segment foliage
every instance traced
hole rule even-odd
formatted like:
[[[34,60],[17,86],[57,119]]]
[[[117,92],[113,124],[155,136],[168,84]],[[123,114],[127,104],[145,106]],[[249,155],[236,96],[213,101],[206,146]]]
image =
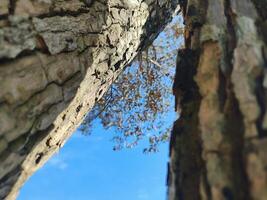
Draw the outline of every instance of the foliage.
[[[170,113],[174,107],[171,101],[173,101],[171,93],[172,83],[174,74],[176,53],[179,46],[183,43],[181,35],[183,29],[180,16],[176,16],[173,20],[165,29],[148,49],[140,54],[133,62],[130,67],[126,68],[117,80],[113,84],[109,90],[88,115],[80,128],[84,134],[90,134],[93,120],[99,118],[104,128],[115,128],[115,133],[113,140],[115,143],[114,150],[119,150],[123,148],[131,148],[137,145],[140,140],[147,137],[149,141],[149,146],[143,152],[156,152],[159,143],[168,141],[170,133],[170,129],[173,120],[170,120]]]

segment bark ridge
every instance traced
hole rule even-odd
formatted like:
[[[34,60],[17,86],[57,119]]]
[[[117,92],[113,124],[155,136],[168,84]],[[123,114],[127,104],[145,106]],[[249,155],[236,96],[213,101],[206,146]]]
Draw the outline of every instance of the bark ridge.
[[[138,52],[150,44],[171,18],[178,4],[178,0],[164,0],[160,1],[142,0],[133,0],[129,1],[121,0],[85,0],[61,1],[1,0],[0,9],[0,139],[0,199],[15,199],[19,189],[29,176],[47,161],[65,142],[80,124],[86,114],[101,97],[127,64],[135,57]]]
[[[180,103],[181,110],[180,117],[174,124],[171,141],[169,176],[168,182],[169,186],[169,199],[174,200],[178,199],[193,200],[201,199],[214,200],[248,199],[267,200],[267,111],[267,87],[266,82],[267,78],[266,41],[267,36],[266,27],[266,1],[242,0],[188,0],[180,1],[185,22],[185,49],[178,50],[177,71],[174,87],[174,94]]]

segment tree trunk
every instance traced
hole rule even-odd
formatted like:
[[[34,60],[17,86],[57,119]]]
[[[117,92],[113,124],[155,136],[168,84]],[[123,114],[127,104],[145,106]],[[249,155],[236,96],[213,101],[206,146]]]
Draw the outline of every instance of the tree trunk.
[[[101,97],[127,64],[135,57],[138,52],[150,44],[170,19],[178,4],[178,0],[167,0],[157,1],[145,0],[141,2],[136,0],[94,0],[54,1],[6,0],[1,0],[0,7],[0,137],[0,199],[14,199],[19,189],[31,174],[42,165],[61,147],[82,121],[86,114]]]
[[[180,117],[174,124],[171,140],[169,175],[169,200],[196,200],[200,199],[211,200],[267,200],[267,194],[267,64],[267,51],[266,47],[267,37],[267,1],[247,0],[186,0],[180,2],[185,20],[185,49],[178,50],[177,67],[174,88],[175,99],[180,103],[181,110]]]

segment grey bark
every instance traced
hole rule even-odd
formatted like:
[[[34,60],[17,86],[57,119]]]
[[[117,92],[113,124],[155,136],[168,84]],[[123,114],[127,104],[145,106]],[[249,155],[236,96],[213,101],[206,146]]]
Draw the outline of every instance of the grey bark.
[[[196,200],[200,199],[211,200],[267,200],[267,194],[267,83],[267,62],[266,58],[267,26],[267,16],[266,12],[267,1],[245,0],[189,0],[180,1],[185,19],[185,49],[178,50],[177,71],[174,86],[175,99],[179,99],[181,110],[180,117],[174,124],[171,140],[169,176],[168,182],[169,186],[169,200]]]
[[[15,199],[19,189],[32,173],[44,164],[53,154],[59,150],[83,120],[85,115],[101,97],[127,64],[135,57],[137,53],[151,43],[164,26],[170,19],[178,4],[178,0],[162,0],[158,1],[146,0],[140,1],[136,0],[126,1],[122,0],[66,1],[49,0],[43,1],[19,0],[15,1],[1,0],[0,7],[0,152],[0,199]]]

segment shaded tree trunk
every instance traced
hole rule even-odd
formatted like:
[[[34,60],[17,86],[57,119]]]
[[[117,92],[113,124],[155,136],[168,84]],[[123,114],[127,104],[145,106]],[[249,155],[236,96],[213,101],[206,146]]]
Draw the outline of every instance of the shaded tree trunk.
[[[179,99],[181,110],[180,117],[174,124],[171,140],[169,175],[169,200],[192,200],[203,199],[212,200],[251,200],[267,200],[267,115],[266,111],[267,101],[267,53],[266,49],[267,35],[267,1],[247,0],[186,0],[180,1],[185,21],[185,49],[178,50],[177,67],[174,88],[174,93],[177,100]]]
[[[135,57],[138,52],[148,46],[163,28],[165,24],[169,21],[177,6],[179,0],[171,0],[155,1],[145,0],[141,2],[136,0],[89,0],[59,1],[1,0],[0,7],[0,152],[0,199],[14,199],[19,189],[31,174],[42,165],[61,147],[82,121],[86,114],[101,97],[127,64]]]

